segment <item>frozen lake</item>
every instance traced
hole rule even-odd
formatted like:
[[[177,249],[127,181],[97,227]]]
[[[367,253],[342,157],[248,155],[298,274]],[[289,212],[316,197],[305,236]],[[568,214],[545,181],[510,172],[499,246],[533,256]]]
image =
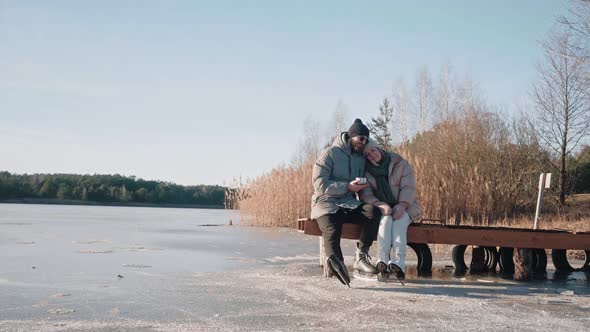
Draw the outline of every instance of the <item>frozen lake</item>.
[[[518,283],[491,275],[454,278],[448,269],[432,278],[419,278],[409,272],[407,286],[353,280],[352,289],[345,288],[335,280],[323,278],[317,266],[317,237],[306,236],[294,230],[240,227],[237,211],[196,209],[36,205],[0,204],[0,331],[59,331],[98,330],[102,331],[249,330],[355,330],[368,326],[378,330],[391,330],[390,322],[397,321],[399,329],[452,330],[474,329],[486,322],[489,329],[551,329],[586,330],[590,325],[589,276],[578,272],[561,279]],[[352,264],[353,242],[346,241],[344,247],[347,265]],[[471,308],[461,313],[453,312],[453,307]],[[434,259],[439,268],[449,263]]]
[[[239,227],[239,217],[237,211],[210,209],[193,209],[78,206],[39,205],[0,204],[0,257],[3,267],[1,272],[5,278],[12,279],[11,273],[19,274],[35,267],[31,278],[57,284],[71,274],[85,273],[88,278],[101,278],[136,271],[125,267],[131,265],[148,266],[151,273],[177,273],[208,272],[240,268],[246,263],[250,265],[258,259],[274,255],[283,255],[291,252],[295,243],[300,247],[300,238],[287,235],[285,231],[248,227]],[[231,219],[234,226],[227,226]]]

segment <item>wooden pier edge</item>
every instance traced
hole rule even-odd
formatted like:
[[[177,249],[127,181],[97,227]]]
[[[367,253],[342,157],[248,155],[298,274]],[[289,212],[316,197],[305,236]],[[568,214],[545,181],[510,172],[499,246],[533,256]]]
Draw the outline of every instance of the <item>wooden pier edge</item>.
[[[537,230],[517,228],[495,227],[457,226],[417,223],[411,223],[408,229],[408,242],[417,243],[487,246],[518,248],[561,249],[569,249],[590,250],[590,233],[547,230]],[[321,236],[321,231],[316,221],[308,218],[298,219],[298,229],[308,235]],[[343,224],[342,238],[349,239],[358,239],[360,234],[360,225],[354,224]]]

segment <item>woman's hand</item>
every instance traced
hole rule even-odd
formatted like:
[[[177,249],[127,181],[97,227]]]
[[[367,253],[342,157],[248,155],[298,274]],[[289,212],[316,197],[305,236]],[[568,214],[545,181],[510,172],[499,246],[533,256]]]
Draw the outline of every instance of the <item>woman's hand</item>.
[[[392,214],[392,210],[390,206],[387,203],[379,201],[377,202],[375,202],[374,205],[375,206],[381,210],[382,215],[390,215]]]
[[[349,192],[358,192],[362,190],[363,190],[369,186],[370,185],[366,184],[361,185],[357,183],[361,180],[357,178],[349,183],[347,187]]]
[[[403,204],[397,204],[393,209],[392,218],[395,220],[401,219],[403,215],[406,211],[406,206]]]

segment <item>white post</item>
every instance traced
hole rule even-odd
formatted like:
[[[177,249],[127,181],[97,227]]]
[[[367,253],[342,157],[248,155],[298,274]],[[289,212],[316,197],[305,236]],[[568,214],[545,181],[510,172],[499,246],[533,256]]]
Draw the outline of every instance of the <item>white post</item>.
[[[541,211],[542,210],[544,189],[550,187],[551,175],[551,173],[541,173],[539,180],[539,191],[538,196],[535,216],[534,223],[534,229],[538,229],[538,218]]]

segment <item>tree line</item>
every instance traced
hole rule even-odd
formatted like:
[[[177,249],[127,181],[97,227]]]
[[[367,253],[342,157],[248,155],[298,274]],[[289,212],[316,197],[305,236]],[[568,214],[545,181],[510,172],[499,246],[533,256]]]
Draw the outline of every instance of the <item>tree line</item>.
[[[134,176],[110,175],[45,174],[12,174],[3,170],[0,174],[0,201],[24,199],[30,198],[60,200],[72,200],[103,203],[129,203],[197,205],[218,206],[222,207],[224,203],[225,188],[221,186],[200,185],[194,186],[183,186],[168,182],[138,179]]]

